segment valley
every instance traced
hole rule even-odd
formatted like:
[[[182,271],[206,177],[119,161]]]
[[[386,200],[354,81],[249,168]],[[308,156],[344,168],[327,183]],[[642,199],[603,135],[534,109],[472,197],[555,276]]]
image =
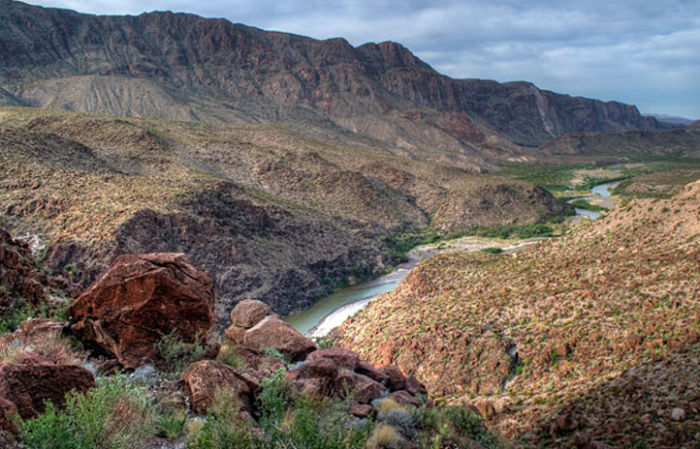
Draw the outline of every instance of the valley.
[[[0,449],[696,449],[700,444],[700,125],[668,114],[644,115],[635,105],[552,92],[529,82],[450,77],[435,69],[457,65],[450,48],[414,51],[395,41],[352,43],[344,38],[319,39],[184,13],[156,11],[132,15],[91,14],[0,0]],[[556,47],[537,58],[537,74],[553,73],[545,61],[565,51]],[[559,30],[544,19],[543,43]],[[464,45],[481,48],[467,32]],[[511,66],[495,57],[492,67]]]

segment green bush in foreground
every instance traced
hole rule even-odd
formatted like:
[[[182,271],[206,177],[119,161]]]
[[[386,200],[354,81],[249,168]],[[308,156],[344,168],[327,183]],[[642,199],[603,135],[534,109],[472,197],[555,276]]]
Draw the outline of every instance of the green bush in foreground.
[[[98,387],[84,394],[71,394],[67,399],[66,408],[59,412],[50,402],[44,414],[20,424],[21,438],[25,447],[29,449],[136,449],[145,447],[144,443],[147,438],[154,435],[157,428],[152,397],[146,389],[132,385],[122,376],[116,376],[109,379],[98,380]]]

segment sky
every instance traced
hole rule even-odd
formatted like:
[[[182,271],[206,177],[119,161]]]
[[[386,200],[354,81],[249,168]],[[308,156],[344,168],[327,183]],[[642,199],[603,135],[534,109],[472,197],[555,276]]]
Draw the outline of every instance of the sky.
[[[353,45],[390,40],[400,42],[440,72],[455,78],[484,78],[503,82],[521,80],[533,82],[541,88],[567,94],[636,104],[643,113],[658,113],[700,119],[700,1],[696,0],[327,0],[211,0],[196,2],[181,0],[29,0],[30,3],[98,14],[136,14],[158,10],[194,13],[205,17],[220,18],[265,29],[296,33],[320,39],[343,37]]]

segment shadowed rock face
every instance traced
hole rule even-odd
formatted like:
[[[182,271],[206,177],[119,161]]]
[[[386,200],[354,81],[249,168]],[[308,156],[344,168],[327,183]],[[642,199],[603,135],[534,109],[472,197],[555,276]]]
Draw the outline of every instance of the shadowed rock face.
[[[44,412],[48,400],[58,407],[62,407],[65,403],[67,393],[73,391],[84,392],[95,386],[95,380],[93,374],[86,369],[75,365],[52,365],[48,364],[28,365],[3,364],[0,368],[0,399],[4,398],[14,403],[17,413],[25,420]],[[12,410],[11,406],[4,407],[1,403],[2,408]]]
[[[207,121],[281,121],[305,125],[306,131],[342,139],[379,143],[400,152],[464,153],[475,159],[483,155],[503,157],[503,152],[522,151],[512,143],[534,146],[563,133],[636,129],[651,130],[665,127],[653,118],[642,117],[634,106],[566,96],[544,91],[527,82],[501,84],[477,79],[457,80],[441,75],[398,43],[386,42],[353,47],[343,39],[320,41],[300,36],[262,30],[218,19],[205,19],[194,15],[157,12],[135,16],[92,16],[64,10],[48,9],[2,0],[0,42],[4,50],[0,58],[0,102],[117,115]]]
[[[101,349],[116,358],[124,368],[134,368],[158,358],[154,344],[164,336],[176,332],[183,341],[191,343],[197,340],[206,338],[215,328],[213,311],[214,295],[210,279],[202,272],[193,267],[182,254],[162,254],[126,255],[118,257],[107,272],[75,301],[70,309],[74,333],[85,342]]]

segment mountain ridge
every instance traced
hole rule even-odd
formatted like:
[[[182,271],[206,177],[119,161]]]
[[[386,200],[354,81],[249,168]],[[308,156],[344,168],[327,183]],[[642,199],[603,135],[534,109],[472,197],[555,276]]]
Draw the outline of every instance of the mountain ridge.
[[[237,122],[283,122],[316,137],[363,145],[391,153],[430,160],[451,159],[463,166],[489,167],[487,161],[536,156],[535,147],[556,136],[570,132],[665,129],[667,125],[641,115],[635,106],[556,94],[526,82],[499,83],[487,80],[453,79],[440,74],[405,47],[396,42],[368,43],[354,47],[342,38],[320,40],[231,23],[225,19],[207,19],[188,13],[156,12],[132,16],[96,16],[3,0],[0,22],[6,25],[0,43],[9,50],[0,55],[0,86],[8,95],[0,95],[0,103],[80,111],[109,115],[186,120]]]

